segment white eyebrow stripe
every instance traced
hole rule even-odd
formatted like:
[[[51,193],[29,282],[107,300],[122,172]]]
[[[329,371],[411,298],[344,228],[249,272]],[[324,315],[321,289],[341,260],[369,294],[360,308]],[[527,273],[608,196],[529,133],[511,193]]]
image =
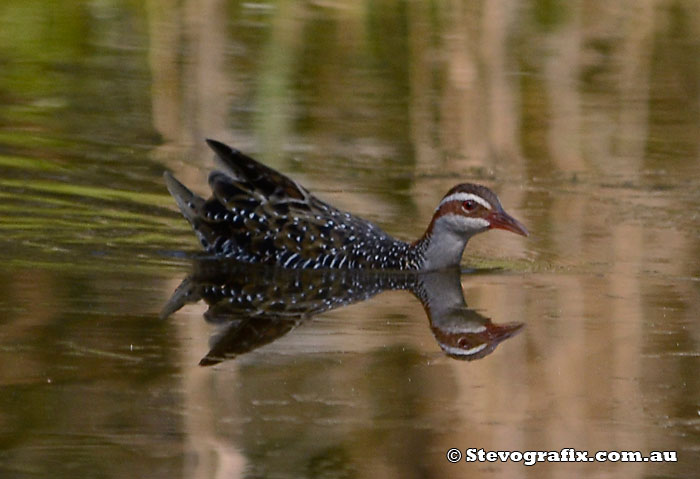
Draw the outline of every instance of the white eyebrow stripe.
[[[492,208],[490,204],[480,196],[470,193],[459,192],[450,195],[444,198],[439,204],[436,210],[440,208],[444,204],[451,201],[462,201],[473,200],[487,209],[491,210]]]

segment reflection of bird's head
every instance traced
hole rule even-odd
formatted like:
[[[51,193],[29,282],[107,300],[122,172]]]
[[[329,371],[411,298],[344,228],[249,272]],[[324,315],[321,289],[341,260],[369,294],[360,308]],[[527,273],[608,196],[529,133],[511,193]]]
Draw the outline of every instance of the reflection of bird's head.
[[[456,359],[471,360],[483,358],[492,352],[500,342],[519,333],[524,328],[524,323],[511,323],[500,325],[492,323],[489,319],[482,317],[471,310],[473,314],[481,317],[480,321],[475,318],[465,321],[461,324],[454,322],[450,322],[451,327],[442,329],[433,325],[432,330],[440,346],[447,355]]]

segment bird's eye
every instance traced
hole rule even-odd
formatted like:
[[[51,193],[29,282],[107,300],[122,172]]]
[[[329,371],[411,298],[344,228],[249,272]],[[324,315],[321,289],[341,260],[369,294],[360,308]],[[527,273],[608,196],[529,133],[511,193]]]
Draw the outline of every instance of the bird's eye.
[[[468,211],[472,211],[476,208],[477,204],[476,201],[470,199],[463,202],[462,206],[464,210]]]

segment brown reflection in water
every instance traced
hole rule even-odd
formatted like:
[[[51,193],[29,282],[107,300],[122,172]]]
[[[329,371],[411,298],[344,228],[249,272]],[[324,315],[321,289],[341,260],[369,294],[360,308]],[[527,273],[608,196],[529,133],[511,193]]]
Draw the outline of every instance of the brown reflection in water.
[[[432,332],[442,350],[451,358],[469,360],[480,359],[493,352],[499,343],[520,332],[524,323],[493,324],[491,320],[468,308],[463,297],[458,269],[424,273],[397,273],[354,270],[295,270],[217,259],[205,259],[194,262],[192,273],[178,287],[162,310],[161,317],[168,317],[185,305],[203,301],[209,306],[203,317],[208,321],[218,325],[219,330],[211,339],[211,349],[199,364],[209,366],[244,354],[277,340],[305,321],[322,312],[369,299],[379,293],[389,290],[409,290],[420,300],[427,314]]]
[[[229,32],[209,47],[221,52],[232,44],[250,53],[227,56],[233,61],[215,71],[199,71],[198,77],[219,79],[205,85],[189,70],[181,81],[194,102],[209,87],[234,113],[220,116],[205,136],[219,136],[250,151],[258,138],[268,139],[275,124],[273,150],[306,151],[294,174],[313,189],[329,191],[326,198],[407,238],[418,234],[439,196],[456,176],[493,182],[506,204],[519,205],[536,235],[527,246],[502,237],[476,238],[469,249],[485,256],[529,259],[536,270],[552,272],[526,278],[506,278],[471,288],[481,305],[498,318],[523,317],[528,323],[527,341],[520,341],[517,361],[464,375],[454,361],[446,374],[454,379],[453,401],[466,405],[460,415],[470,432],[455,433],[445,446],[468,439],[501,447],[505,444],[548,447],[578,441],[586,446],[691,447],[686,435],[698,438],[693,397],[697,397],[697,333],[698,224],[691,214],[699,208],[698,185],[698,9],[693,1],[510,2],[411,2],[395,10],[383,2],[322,2],[289,13],[290,7],[257,13],[231,1]],[[400,476],[387,462],[376,460],[366,468],[375,476]],[[219,15],[200,19],[217,32],[227,28]],[[624,473],[632,477],[644,476],[642,467],[629,464]],[[610,464],[594,468],[599,474],[620,472]],[[278,59],[284,50],[300,68],[290,72],[288,59]],[[425,381],[433,396],[444,392],[444,387]],[[244,25],[254,23],[266,33],[257,35]],[[474,424],[471,414],[486,418],[488,425]],[[557,471],[556,477],[571,477],[571,469]],[[267,85],[264,96],[253,93],[259,85]],[[587,477],[591,469],[579,469],[574,476]],[[261,385],[259,397],[275,396]],[[288,48],[289,30],[299,35]],[[391,373],[376,382],[391,385]],[[194,174],[188,181],[195,184],[203,176]],[[349,380],[344,370],[336,384]],[[241,70],[251,77],[241,83]],[[278,156],[270,164],[280,169]],[[524,473],[539,476],[535,468]]]
[[[700,210],[700,11],[695,0],[362,2],[352,0],[292,2],[202,0],[130,2],[99,1],[37,2],[2,2],[0,99],[2,103],[3,261],[30,260],[45,247],[48,270],[71,270],[77,262],[89,272],[78,285],[28,266],[7,272],[3,292],[2,426],[6,434],[0,464],[35,465],[60,477],[74,477],[84,471],[115,477],[130,467],[157,470],[148,459],[169,457],[194,477],[327,476],[395,477],[500,476],[517,477],[693,477],[699,469],[699,410]],[[527,331],[484,362],[425,361],[428,352],[439,349],[411,303],[412,330],[387,339],[400,325],[367,328],[365,316],[391,320],[410,295],[399,292],[341,310],[343,332],[322,338],[343,344],[326,354],[295,355],[289,363],[251,354],[213,369],[195,367],[209,326],[202,321],[156,322],[150,316],[118,335],[110,326],[127,310],[144,315],[144,280],[104,269],[103,256],[90,256],[92,243],[133,228],[132,215],[118,221],[69,185],[107,186],[117,177],[121,194],[148,183],[170,203],[160,178],[162,163],[195,186],[210,161],[202,137],[217,136],[247,151],[264,153],[263,161],[300,179],[333,203],[371,219],[396,236],[411,238],[422,232],[440,195],[458,178],[486,182],[531,225],[535,236],[525,244],[502,235],[474,239],[467,255],[510,259],[529,274],[463,277],[468,298],[497,318],[525,320]],[[447,447],[472,445],[504,449],[606,448],[679,449],[679,464],[653,469],[641,464],[541,465],[449,465],[443,457]],[[118,362],[95,352],[121,352],[142,338],[159,346],[151,360]],[[104,254],[129,269],[138,248],[153,241],[150,229]],[[78,311],[93,312],[105,290],[112,293],[101,314],[76,321],[74,298],[81,298]],[[182,250],[192,236],[174,212],[167,231],[183,231]],[[158,164],[138,168],[143,151],[152,147]],[[349,355],[347,343],[371,346]],[[108,207],[118,214],[126,210],[116,201]],[[144,219],[158,215],[144,204]],[[128,356],[150,357],[137,349]],[[36,394],[23,388],[36,382]]]

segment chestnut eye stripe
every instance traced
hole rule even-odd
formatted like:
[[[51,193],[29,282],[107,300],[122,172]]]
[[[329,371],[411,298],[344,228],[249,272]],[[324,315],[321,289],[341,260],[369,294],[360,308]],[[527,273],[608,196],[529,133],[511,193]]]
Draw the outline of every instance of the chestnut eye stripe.
[[[475,202],[487,209],[491,211],[492,207],[486,200],[479,196],[472,193],[459,192],[445,197],[439,204],[436,210],[440,208],[443,204],[454,201],[464,202],[470,200]]]

